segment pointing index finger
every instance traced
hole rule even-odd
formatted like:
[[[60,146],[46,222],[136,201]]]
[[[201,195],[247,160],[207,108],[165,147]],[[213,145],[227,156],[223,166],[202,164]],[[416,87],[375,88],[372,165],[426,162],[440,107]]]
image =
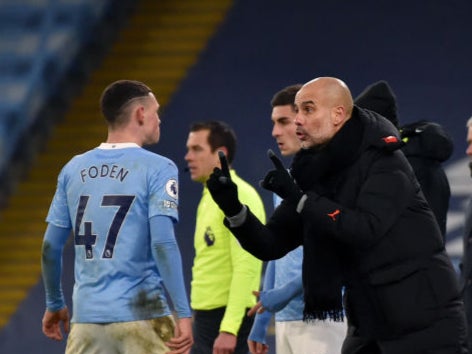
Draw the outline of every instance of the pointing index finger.
[[[281,170],[285,170],[285,168],[282,162],[275,154],[270,148],[267,153],[269,158],[271,159],[273,163],[276,168],[276,169]]]
[[[228,163],[225,155],[223,151],[219,150],[218,153],[219,158],[223,175],[227,177],[230,177],[230,175]]]

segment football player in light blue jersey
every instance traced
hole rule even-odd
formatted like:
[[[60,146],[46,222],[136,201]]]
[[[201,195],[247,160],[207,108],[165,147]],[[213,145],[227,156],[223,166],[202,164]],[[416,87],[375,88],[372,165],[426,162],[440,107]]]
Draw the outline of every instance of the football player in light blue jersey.
[[[262,291],[254,291],[255,295],[259,297],[259,302],[249,311],[249,315],[257,314],[248,339],[248,343],[251,354],[266,354],[270,352],[266,337],[271,319],[275,313],[275,343],[277,353],[292,354],[331,354],[340,353],[347,329],[346,323],[326,321],[304,322],[303,317],[304,306],[302,276],[303,246],[299,246],[279,259],[269,261],[266,267]],[[301,146],[296,134],[294,103],[296,94],[302,85],[296,84],[284,88],[276,93],[271,101],[272,109],[271,119],[273,123],[272,134],[282,155],[287,156],[293,155],[299,150]],[[281,203],[281,198],[274,193],[274,209]]]
[[[178,220],[178,170],[171,160],[141,148],[145,144],[157,143],[160,135],[158,110],[159,104],[149,88],[139,81],[121,80],[108,85],[101,97],[101,110],[108,123],[107,142],[83,154],[73,157],[64,167],[59,175],[57,187],[47,218],[48,225],[44,238],[42,252],[42,265],[46,296],[46,309],[43,319],[43,331],[46,336],[58,340],[62,340],[61,321],[65,331],[69,332],[69,315],[61,288],[62,252],[71,230],[75,248],[75,277],[72,324],[65,353],[188,353],[193,343],[191,324],[191,313],[184,284],[180,252],[174,236],[174,225]],[[164,286],[171,298],[177,318],[176,323],[167,302]]]

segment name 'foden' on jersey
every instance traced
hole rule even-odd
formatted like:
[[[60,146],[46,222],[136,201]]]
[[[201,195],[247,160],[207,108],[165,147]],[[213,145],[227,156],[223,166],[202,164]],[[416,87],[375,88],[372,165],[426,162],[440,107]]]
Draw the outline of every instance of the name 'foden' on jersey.
[[[93,165],[83,169],[80,172],[81,178],[83,183],[85,183],[86,179],[89,178],[93,179],[98,178],[107,178],[116,179],[121,182],[125,179],[128,174],[129,170],[114,164],[110,165],[106,164],[101,164],[103,165],[97,166]]]

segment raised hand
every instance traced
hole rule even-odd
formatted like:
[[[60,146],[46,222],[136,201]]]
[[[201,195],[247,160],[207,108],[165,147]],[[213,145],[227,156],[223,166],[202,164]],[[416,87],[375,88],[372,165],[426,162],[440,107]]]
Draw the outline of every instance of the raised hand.
[[[215,167],[213,172],[210,176],[206,183],[208,189],[213,199],[226,216],[230,217],[239,213],[243,207],[239,200],[238,195],[237,185],[232,181],[227,160],[223,151],[218,151],[221,168]]]
[[[288,201],[294,204],[297,204],[303,194],[285,167],[284,167],[282,162],[275,154],[270,148],[267,153],[269,158],[271,159],[276,169],[268,172],[264,179],[260,182],[260,186],[275,193],[283,199]]]

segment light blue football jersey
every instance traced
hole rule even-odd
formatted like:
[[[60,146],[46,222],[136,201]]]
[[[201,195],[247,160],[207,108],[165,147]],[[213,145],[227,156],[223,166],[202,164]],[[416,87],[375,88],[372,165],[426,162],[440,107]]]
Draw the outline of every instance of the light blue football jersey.
[[[273,261],[275,264],[275,277],[274,288],[279,288],[286,284],[295,278],[300,276],[302,272],[303,252],[303,246],[299,246],[281,258]],[[275,313],[275,321],[289,321],[302,320],[303,318],[304,300],[303,293],[293,298],[282,310]],[[273,195],[274,207],[277,207],[281,202],[281,198],[275,194]]]
[[[46,221],[59,227],[72,229],[75,248],[75,283],[73,291],[73,313],[72,322],[102,323],[141,320],[170,314],[161,278],[152,254],[150,238],[149,219],[158,215],[170,217],[174,222],[178,222],[178,172],[174,163],[169,159],[144,149],[135,144],[104,144],[97,148],[76,156],[67,163],[59,174],[57,188]]]

